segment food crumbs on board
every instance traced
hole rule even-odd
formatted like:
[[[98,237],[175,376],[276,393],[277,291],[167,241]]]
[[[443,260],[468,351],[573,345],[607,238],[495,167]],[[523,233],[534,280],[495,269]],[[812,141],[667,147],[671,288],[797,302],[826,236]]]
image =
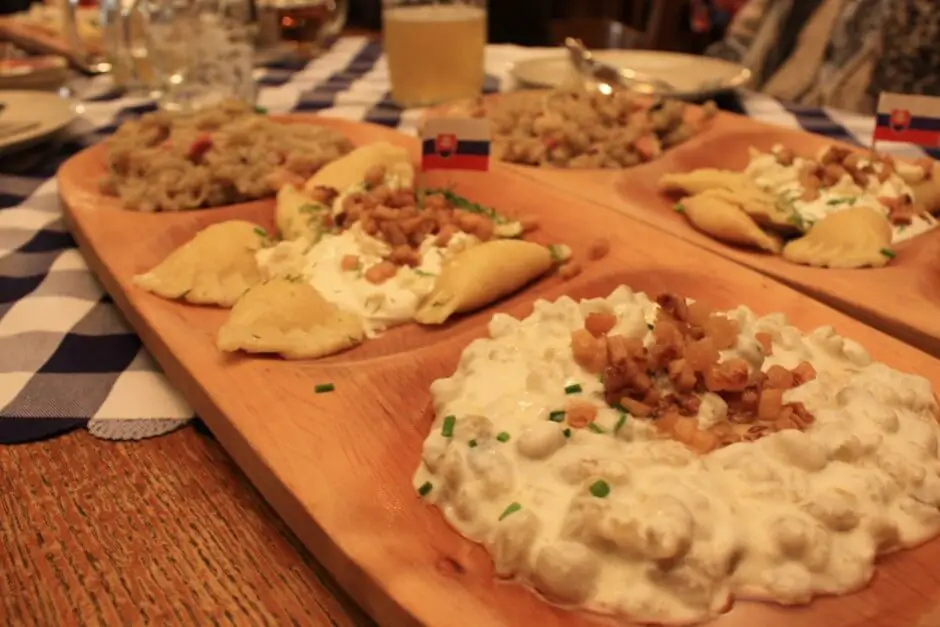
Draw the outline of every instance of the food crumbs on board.
[[[606,481],[602,480],[598,480],[591,484],[589,489],[592,495],[598,498],[605,498],[610,492],[610,488]]]
[[[421,497],[425,496],[430,493],[433,487],[430,482],[426,482],[418,488],[418,493]]]
[[[880,252],[882,255],[890,259],[892,259],[896,257],[896,253],[893,251],[887,248],[883,248]]]
[[[500,432],[496,437],[497,440],[501,442],[507,442],[510,438],[510,437],[509,433],[504,431],[505,432]]]
[[[334,384],[330,383],[324,383],[322,384],[317,384],[314,389],[314,392],[317,394],[332,392],[335,388]]]
[[[563,409],[549,412],[549,420],[556,422],[563,422],[565,418],[566,413]]]
[[[497,520],[501,521],[512,514],[522,509],[522,506],[517,502],[512,502],[501,514]]]
[[[453,436],[453,432],[456,420],[456,417],[453,415],[449,415],[444,418],[441,433],[441,435],[446,438],[450,438]]]
[[[564,390],[565,394],[570,395],[574,394],[578,394],[582,392],[582,388],[580,384],[572,384],[565,387]]]

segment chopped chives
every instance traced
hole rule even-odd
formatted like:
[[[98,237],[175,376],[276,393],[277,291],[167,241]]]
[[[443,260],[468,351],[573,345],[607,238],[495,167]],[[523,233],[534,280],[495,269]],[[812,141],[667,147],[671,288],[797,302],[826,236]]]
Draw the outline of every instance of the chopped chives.
[[[456,417],[453,415],[449,415],[444,418],[441,433],[441,435],[446,438],[450,438],[453,436],[453,432],[456,420]]]
[[[598,498],[605,498],[610,492],[610,487],[606,481],[600,479],[591,484],[589,489],[592,495]]]
[[[471,439],[470,441],[469,439],[468,446],[471,448],[473,448],[477,446],[478,444],[476,440],[477,439]]]
[[[592,432],[600,434],[605,433],[607,432],[601,427],[594,422],[589,422],[588,427]]]
[[[265,238],[269,237],[266,231],[266,230],[260,227],[255,227],[254,229],[254,233],[260,237]]]
[[[897,254],[893,251],[887,248],[882,248],[880,251],[882,255],[890,259],[895,258]]]
[[[627,419],[627,415],[625,412],[621,412],[617,422],[613,430],[615,434],[623,427]]]
[[[496,437],[497,440],[501,442],[506,442],[510,439],[510,435],[509,433],[504,431],[505,432],[500,432]]]
[[[522,506],[517,502],[512,502],[501,514],[497,520],[501,521],[512,514],[522,509]]]
[[[571,395],[572,394],[577,394],[582,392],[582,386],[579,384],[572,384],[565,387],[564,390],[565,394]]]
[[[673,208],[675,212],[679,213],[683,213],[685,212],[685,208],[683,204],[681,203],[676,203]]]
[[[255,113],[260,114],[266,114],[268,113],[268,109],[266,107],[260,106],[255,106],[254,109]]]
[[[418,494],[423,497],[427,495],[431,491],[433,487],[430,482],[426,482],[418,488]]]
[[[318,394],[322,393],[326,393],[334,391],[335,387],[333,383],[326,383],[322,384],[317,384],[314,389],[314,392]]]
[[[549,420],[556,422],[563,422],[567,413],[563,410],[556,410],[549,413]]]
[[[572,433],[570,428],[566,428],[563,430],[563,434],[566,438],[570,438]]]

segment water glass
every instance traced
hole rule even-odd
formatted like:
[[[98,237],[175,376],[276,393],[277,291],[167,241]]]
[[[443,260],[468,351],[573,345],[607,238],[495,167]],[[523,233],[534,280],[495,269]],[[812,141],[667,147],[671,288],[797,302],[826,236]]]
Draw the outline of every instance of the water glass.
[[[487,36],[486,20],[487,12],[485,0],[461,0],[445,1],[423,0],[383,0],[383,36],[388,65],[393,100],[403,107],[423,106],[473,97],[482,91],[484,79],[484,49]]]
[[[306,59],[312,58],[329,46],[341,32],[346,22],[348,10],[348,0],[257,0],[259,25],[258,48],[260,54],[299,56]]]

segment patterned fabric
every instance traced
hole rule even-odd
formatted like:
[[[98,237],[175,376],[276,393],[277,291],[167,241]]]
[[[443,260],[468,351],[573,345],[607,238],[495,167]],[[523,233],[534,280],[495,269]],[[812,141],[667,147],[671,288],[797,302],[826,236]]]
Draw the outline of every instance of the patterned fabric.
[[[881,91],[940,95],[940,3],[935,0],[784,0],[749,0],[732,22],[723,41],[709,47],[707,54],[745,64],[755,76],[753,87],[774,96],[813,106],[834,106],[872,113]],[[805,13],[814,8],[809,20],[796,12]],[[821,54],[809,51],[821,46]]]
[[[86,102],[82,116],[69,130],[69,135],[40,160],[41,165],[22,175],[0,175],[0,443],[30,441],[85,425],[98,438],[135,439],[168,432],[187,422],[194,413],[165,378],[87,268],[63,222],[54,175],[61,161],[112,132],[122,121],[153,109],[153,103],[144,100],[114,99]],[[259,103],[273,113],[316,111],[323,115],[374,122],[413,133],[422,111],[398,109],[389,100],[387,70],[378,44],[347,37],[310,65],[271,67],[259,73]],[[787,106],[763,95],[746,93],[723,102],[723,107],[781,126],[804,129],[854,143],[868,144],[873,128],[873,119],[842,112]],[[545,49],[490,45],[487,50],[487,90],[513,88],[507,72],[513,61],[547,54]],[[907,148],[907,155],[924,156],[917,148]]]

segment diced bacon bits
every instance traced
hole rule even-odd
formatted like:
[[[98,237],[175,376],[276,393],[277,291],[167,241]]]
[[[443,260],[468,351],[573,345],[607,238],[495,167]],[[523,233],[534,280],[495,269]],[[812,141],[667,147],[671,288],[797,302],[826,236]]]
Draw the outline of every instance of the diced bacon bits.
[[[382,261],[367,269],[364,273],[364,278],[368,281],[374,284],[381,284],[395,276],[398,269],[396,265],[388,261]]]
[[[206,152],[210,150],[214,142],[208,133],[200,133],[191,143],[187,151],[187,159],[194,162],[198,162]]]
[[[599,238],[592,242],[588,250],[588,260],[595,261],[603,258],[610,252],[610,241],[604,238]]]
[[[358,256],[354,255],[344,255],[341,260],[340,265],[341,269],[345,271],[354,271],[360,269],[360,260]]]
[[[784,403],[783,393],[815,378],[816,373],[811,364],[803,362],[791,370],[775,364],[764,372],[753,368],[743,358],[733,357],[722,361],[720,351],[735,347],[740,329],[736,321],[712,311],[702,303],[687,304],[684,299],[673,294],[662,294],[657,299],[660,308],[651,330],[652,343],[612,333],[617,320],[612,314],[594,313],[585,317],[585,327],[571,333],[572,355],[576,362],[591,373],[601,373],[606,402],[636,417],[651,420],[663,436],[676,439],[700,454],[737,442],[755,440],[783,429],[806,429],[815,419],[800,403]],[[697,417],[706,394],[717,396],[727,409],[723,418],[708,428],[700,428]],[[772,337],[764,332],[754,335],[765,356],[772,353]]]
[[[585,428],[597,417],[597,407],[590,403],[585,401],[572,401],[565,409],[565,415],[567,423],[574,428]]]

